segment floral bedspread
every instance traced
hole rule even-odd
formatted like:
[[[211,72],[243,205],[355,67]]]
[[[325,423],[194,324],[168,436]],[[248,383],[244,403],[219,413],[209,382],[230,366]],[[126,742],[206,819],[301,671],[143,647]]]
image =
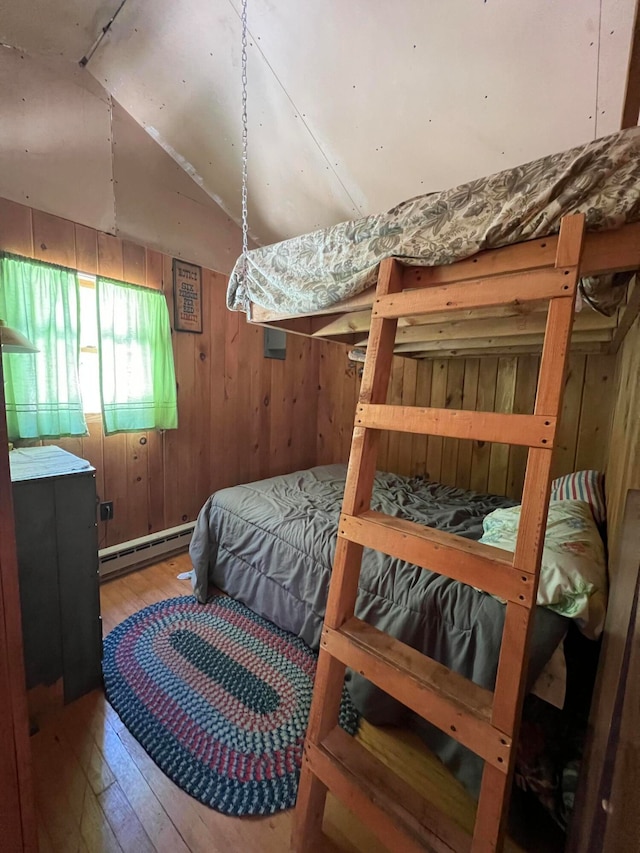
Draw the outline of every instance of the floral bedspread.
[[[248,252],[246,281],[242,281],[241,258],[236,264],[228,285],[227,304],[231,310],[244,310],[250,301],[273,311],[304,314],[319,311],[374,284],[380,261],[394,256],[413,266],[434,266],[454,262],[483,250],[558,233],[563,214],[585,212],[588,230],[609,230],[640,219],[640,128],[633,128],[536,161],[445,191],[415,197],[382,214],[344,222],[331,227]],[[602,313],[612,314],[623,293],[627,277],[606,276],[581,282],[582,293]]]

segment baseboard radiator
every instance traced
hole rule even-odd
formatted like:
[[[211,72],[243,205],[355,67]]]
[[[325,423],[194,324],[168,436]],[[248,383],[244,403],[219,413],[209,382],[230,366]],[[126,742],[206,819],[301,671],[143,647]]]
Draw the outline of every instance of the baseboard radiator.
[[[182,525],[166,529],[150,535],[131,540],[99,550],[99,573],[102,580],[143,567],[152,563],[159,562],[188,549],[195,523],[191,522]]]

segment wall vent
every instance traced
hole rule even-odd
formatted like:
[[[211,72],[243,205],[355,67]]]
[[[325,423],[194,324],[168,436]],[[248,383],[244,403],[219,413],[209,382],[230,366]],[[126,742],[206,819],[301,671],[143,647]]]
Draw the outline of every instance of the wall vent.
[[[188,550],[195,522],[190,522],[185,524],[102,549],[98,552],[100,580],[104,580],[116,574],[127,572],[166,559],[170,556]]]

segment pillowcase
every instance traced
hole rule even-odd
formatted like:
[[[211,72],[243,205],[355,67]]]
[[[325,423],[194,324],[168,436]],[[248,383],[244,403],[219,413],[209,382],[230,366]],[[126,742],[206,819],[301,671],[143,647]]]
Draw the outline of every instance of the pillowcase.
[[[577,500],[587,502],[591,508],[593,516],[597,524],[602,527],[606,520],[606,506],[604,486],[604,477],[600,472],[593,470],[585,470],[565,475],[553,480],[551,487],[551,500]]]
[[[603,629],[606,610],[608,583],[603,542],[595,523],[588,503],[575,500],[553,501],[549,507],[537,599],[537,603],[576,621],[583,634],[591,639],[597,639]],[[521,506],[497,509],[486,516],[483,522],[484,532],[482,542],[514,553],[520,517]]]

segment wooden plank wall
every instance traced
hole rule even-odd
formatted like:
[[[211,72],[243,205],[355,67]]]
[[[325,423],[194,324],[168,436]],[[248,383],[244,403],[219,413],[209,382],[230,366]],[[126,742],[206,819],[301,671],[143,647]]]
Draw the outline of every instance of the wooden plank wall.
[[[114,518],[99,529],[101,548],[193,520],[207,497],[217,489],[315,465],[316,459],[318,356],[329,344],[290,334],[287,338],[287,355],[284,361],[263,358],[263,328],[248,325],[243,315],[225,309],[226,276],[203,268],[204,334],[172,333],[178,388],[179,428],[162,433],[154,431],[104,437],[100,416],[88,417],[89,437],[61,439],[54,443],[90,461],[97,468],[97,489],[101,499],[114,501]],[[0,249],[163,290],[173,323],[172,258],[113,236],[6,200],[0,200]]]
[[[625,337],[617,358],[614,401],[610,440],[610,452],[606,477],[609,543],[610,550],[617,541],[624,509],[627,491],[631,488],[640,488],[640,318],[638,318]]]
[[[440,360],[394,358],[388,398],[389,403],[502,412],[532,413],[539,361],[534,355]],[[406,475],[420,474],[447,484],[483,492],[521,497],[526,460],[526,449],[502,445],[386,432],[382,437],[378,468]],[[614,357],[607,355],[574,355],[570,357],[558,446],[555,458],[553,476],[585,468],[605,469],[613,388]],[[357,367],[347,359],[348,347],[335,343],[320,353],[318,419],[318,464],[347,460],[359,383]]]

